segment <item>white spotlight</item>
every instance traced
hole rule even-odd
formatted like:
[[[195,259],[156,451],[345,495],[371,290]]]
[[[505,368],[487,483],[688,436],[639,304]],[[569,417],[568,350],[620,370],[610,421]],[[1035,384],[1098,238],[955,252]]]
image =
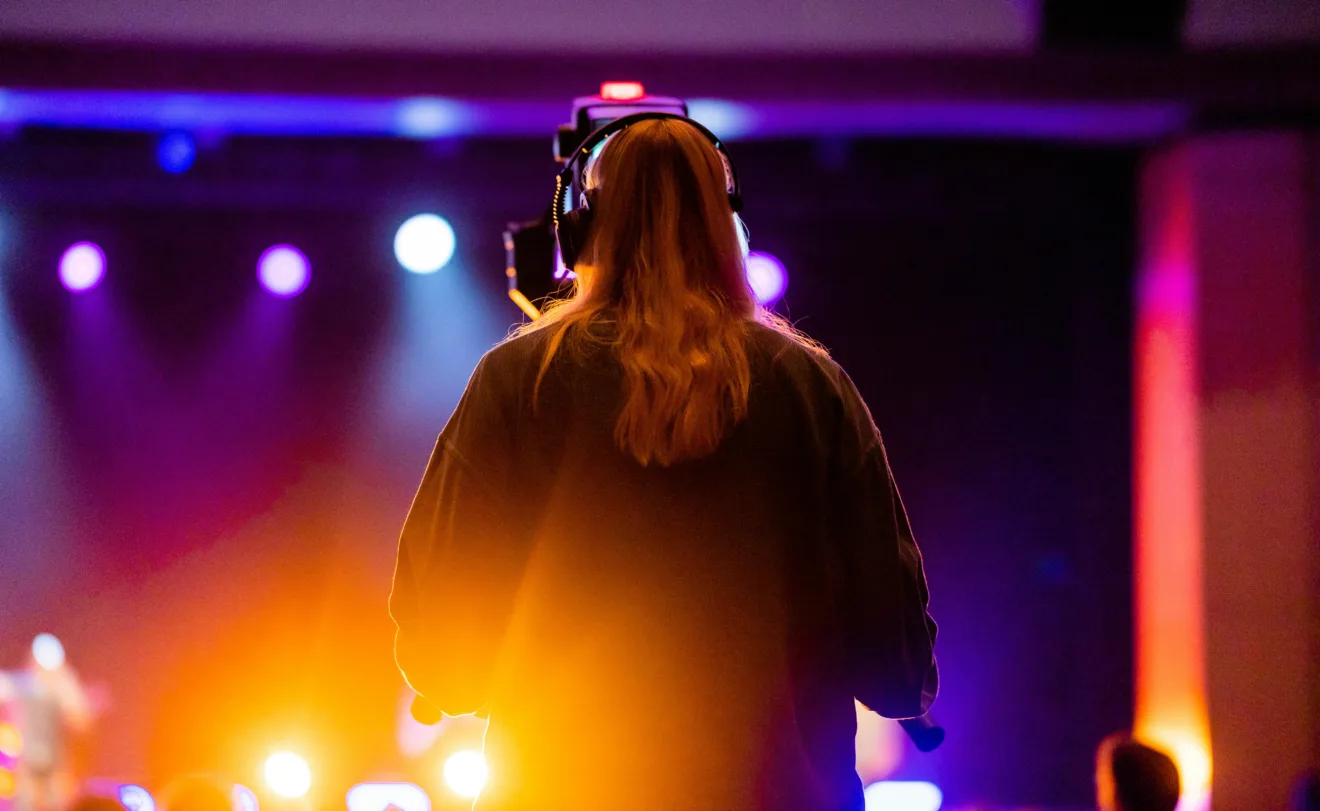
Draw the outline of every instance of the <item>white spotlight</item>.
[[[361,783],[350,789],[346,798],[347,811],[389,811],[393,809],[400,811],[431,811],[431,800],[424,790],[415,784],[407,783]]]
[[[473,750],[463,750],[454,753],[446,760],[443,769],[445,782],[454,793],[465,798],[474,798],[478,796],[485,785],[488,775],[488,768],[483,754]]]
[[[394,252],[399,263],[408,271],[419,274],[429,274],[437,271],[446,265],[454,254],[456,242],[454,230],[446,220],[436,214],[426,213],[412,216],[402,224],[396,233],[394,241]]]
[[[881,781],[868,786],[864,793],[866,811],[939,811],[942,805],[943,799],[940,789],[932,783],[919,781]]]
[[[38,665],[46,670],[55,670],[61,667],[65,661],[65,652],[62,643],[51,633],[40,633],[34,640],[32,644],[32,654]]]
[[[307,762],[298,755],[288,752],[278,752],[270,756],[265,762],[264,773],[268,786],[277,794],[285,798],[294,799],[305,795],[311,787],[311,774]]]

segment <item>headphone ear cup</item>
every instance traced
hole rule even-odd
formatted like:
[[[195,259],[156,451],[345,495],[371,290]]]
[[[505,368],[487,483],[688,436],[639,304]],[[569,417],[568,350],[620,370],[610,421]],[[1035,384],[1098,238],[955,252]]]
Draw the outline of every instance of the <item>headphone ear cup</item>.
[[[588,239],[594,215],[591,205],[595,195],[593,190],[587,193],[581,207],[567,212],[560,216],[556,234],[562,260],[565,267],[571,270],[575,268]]]

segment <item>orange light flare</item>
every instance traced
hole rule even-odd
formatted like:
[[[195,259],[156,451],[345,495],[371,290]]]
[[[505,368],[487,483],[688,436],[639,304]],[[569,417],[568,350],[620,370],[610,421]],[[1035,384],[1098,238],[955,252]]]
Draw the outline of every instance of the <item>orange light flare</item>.
[[[1134,542],[1135,686],[1135,736],[1168,751],[1178,766],[1183,786],[1181,811],[1208,809],[1211,773],[1210,735],[1205,670],[1203,575],[1203,529],[1198,399],[1196,277],[1188,177],[1179,152],[1165,155],[1147,169],[1142,197],[1148,205],[1143,224],[1143,254],[1138,276],[1135,353]]]

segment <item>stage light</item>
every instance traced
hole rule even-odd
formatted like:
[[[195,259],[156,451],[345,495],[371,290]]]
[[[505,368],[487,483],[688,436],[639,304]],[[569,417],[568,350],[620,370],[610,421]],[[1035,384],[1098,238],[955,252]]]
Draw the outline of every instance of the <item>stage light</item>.
[[[157,158],[160,166],[166,173],[177,174],[185,172],[193,165],[196,155],[196,144],[192,136],[184,132],[170,132],[163,135],[158,143],[157,152]]]
[[[288,298],[298,295],[307,287],[310,279],[310,264],[306,256],[297,248],[291,245],[282,244],[269,247],[258,260],[257,273],[259,280],[266,291],[278,297]]]
[[[446,784],[455,794],[465,798],[474,798],[478,796],[485,785],[488,775],[488,768],[483,754],[473,750],[461,750],[449,756],[443,767],[443,773]]]
[[[12,771],[4,767],[0,767],[0,800],[9,800],[14,797],[16,786],[16,781],[15,776]]]
[[[32,645],[32,654],[38,665],[47,670],[54,670],[60,668],[65,663],[65,653],[63,645],[54,635],[47,633],[40,633],[34,639]]]
[[[759,123],[758,113],[751,107],[747,105],[720,99],[688,99],[688,116],[705,126],[725,141],[743,137],[756,131]]]
[[[292,752],[278,752],[270,756],[265,762],[264,775],[270,789],[282,797],[294,799],[304,796],[311,787],[311,774],[308,765],[304,759]]]
[[[628,101],[640,99],[646,95],[643,85],[639,82],[606,82],[601,85],[600,94],[602,99],[616,101]]]
[[[453,134],[461,130],[461,124],[463,120],[463,109],[458,103],[444,99],[429,97],[419,97],[401,100],[398,104],[395,114],[395,128],[398,134],[405,137],[421,139],[436,138]]]
[[[418,786],[410,783],[363,783],[350,788],[346,798],[347,811],[386,811],[391,808],[400,811],[431,811],[431,800],[425,791]]]
[[[130,811],[155,811],[156,807],[153,797],[146,789],[140,786],[131,784],[124,784],[118,788],[118,797],[120,804]]]
[[[72,292],[83,292],[96,286],[103,278],[105,271],[105,256],[100,247],[91,242],[78,242],[66,249],[61,257],[59,264],[59,276],[63,285]]]
[[[943,799],[942,794],[938,787],[928,782],[909,781],[881,781],[868,786],[864,792],[866,811],[938,811],[941,807]]]
[[[783,264],[771,254],[760,252],[751,252],[746,258],[746,271],[747,279],[758,301],[762,306],[771,307],[782,297],[786,290],[788,282],[787,272]]]
[[[231,804],[235,811],[259,811],[259,804],[256,796],[254,792],[246,786],[239,784],[234,784],[231,790]]]
[[[408,271],[419,274],[428,274],[439,270],[449,262],[455,251],[456,240],[454,231],[446,220],[436,214],[426,213],[412,216],[399,227],[394,240],[394,252],[399,263]]]

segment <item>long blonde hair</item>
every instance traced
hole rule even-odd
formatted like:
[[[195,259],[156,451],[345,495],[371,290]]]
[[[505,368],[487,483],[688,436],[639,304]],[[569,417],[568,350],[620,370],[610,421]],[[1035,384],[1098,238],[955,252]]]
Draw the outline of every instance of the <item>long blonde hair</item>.
[[[616,445],[643,465],[666,465],[707,457],[747,414],[751,375],[744,335],[750,323],[757,320],[789,336],[816,353],[824,349],[757,304],[746,277],[741,225],[728,207],[729,171],[722,155],[698,130],[677,118],[641,121],[611,137],[587,169],[588,185],[596,189],[592,205],[593,220],[571,297],[550,304],[540,318],[522,327],[516,335],[553,329],[537,379],[538,388],[552,359],[566,341],[602,340],[587,326],[606,319],[617,325],[608,338],[625,375],[626,399],[613,430]]]

